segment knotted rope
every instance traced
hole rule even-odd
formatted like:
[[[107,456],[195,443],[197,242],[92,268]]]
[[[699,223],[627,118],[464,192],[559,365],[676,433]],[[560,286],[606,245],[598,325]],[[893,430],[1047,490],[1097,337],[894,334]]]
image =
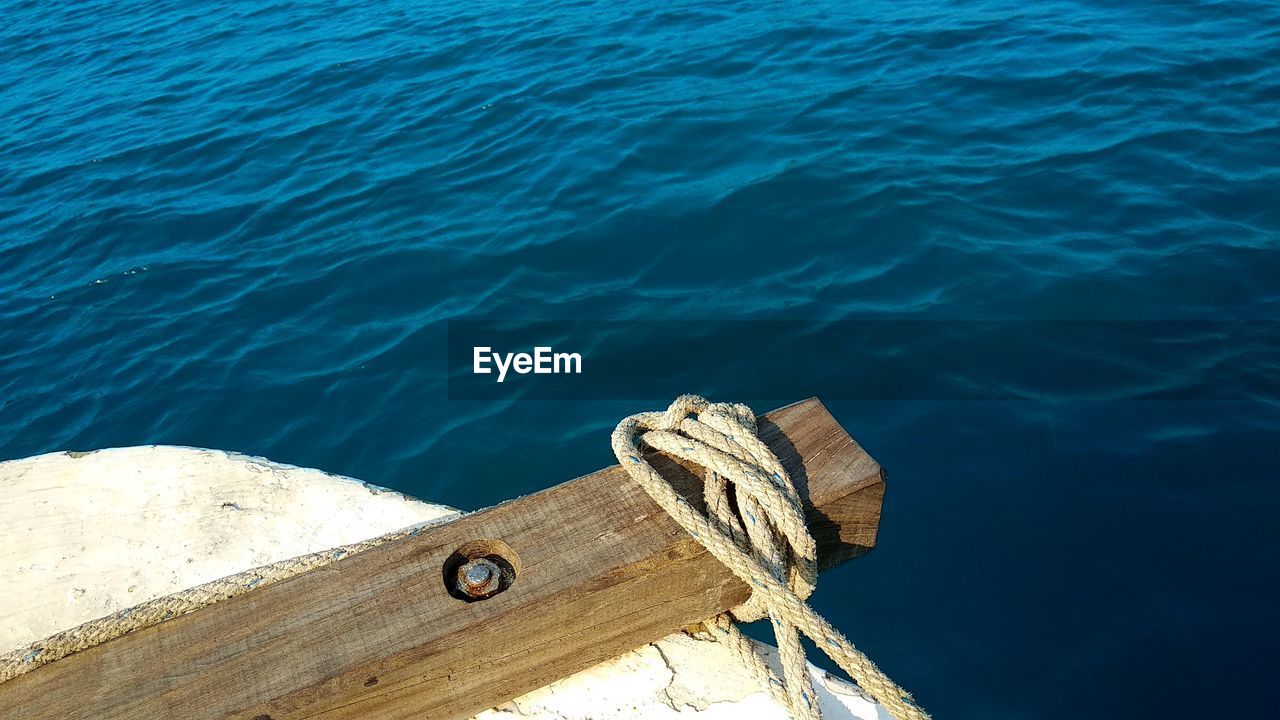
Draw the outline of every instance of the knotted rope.
[[[733,618],[746,623],[769,616],[779,647],[783,674],[780,680],[725,614],[705,623],[710,634],[723,639],[798,720],[818,720],[821,716],[799,635],[804,633],[897,720],[927,720],[928,716],[907,693],[804,601],[815,588],[817,571],[814,540],[808,531],[798,493],[778,459],[758,437],[756,417],[746,405],[709,402],[699,396],[687,395],[677,398],[665,412],[643,412],[622,420],[612,434],[612,448],[624,470],[684,529],[754,591],[746,603],[730,611]],[[707,509],[705,516],[678,494],[644,457],[644,446],[705,467],[704,496]],[[732,483],[738,512],[732,509],[728,491]]]

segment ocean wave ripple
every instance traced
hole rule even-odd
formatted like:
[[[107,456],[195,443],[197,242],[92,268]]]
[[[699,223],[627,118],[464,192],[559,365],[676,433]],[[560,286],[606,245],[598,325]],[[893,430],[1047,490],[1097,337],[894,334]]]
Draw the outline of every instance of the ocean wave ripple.
[[[534,490],[609,461],[601,433],[634,403],[552,404],[446,402],[444,322],[456,319],[800,319],[821,324],[859,318],[1025,320],[1275,320],[1280,312],[1280,6],[1269,2],[1129,3],[609,3],[150,2],[94,0],[71,4],[6,1],[0,11],[0,301],[0,458],[71,448],[162,442],[224,447],[345,473],[470,508]],[[1225,425],[1167,409],[1122,423],[1091,406],[1025,403],[967,418],[957,409],[848,404],[844,417],[864,420],[861,438],[919,475],[958,471],[919,455],[903,438],[1047,428],[1031,445],[1054,453],[1072,417],[1099,429],[1071,440],[1134,471],[1134,455],[1270,435],[1280,427],[1271,401],[1222,411]],[[918,692],[955,718],[1009,715],[1038,697],[1000,697],[979,679],[919,658],[965,658],[960,636],[917,637],[893,607],[865,600],[889,618],[878,659],[930,689]],[[1105,475],[1098,493],[1181,502],[1181,487]],[[1228,381],[1237,356],[1207,342],[1198,367]],[[899,503],[941,527],[946,504],[903,491]],[[1037,389],[999,374],[998,365],[974,383],[1034,398]],[[1277,500],[1241,480],[1271,471],[1254,463],[1234,477],[1263,509]],[[928,555],[906,530],[896,550],[923,564]],[[519,466],[523,485],[473,482]],[[1157,658],[1111,647],[1117,667]],[[1010,451],[1010,467],[1034,468],[1034,456]],[[929,648],[918,655],[893,649],[902,637]],[[991,654],[955,662],[975,666],[1003,661]],[[1008,489],[999,473],[973,486]]]

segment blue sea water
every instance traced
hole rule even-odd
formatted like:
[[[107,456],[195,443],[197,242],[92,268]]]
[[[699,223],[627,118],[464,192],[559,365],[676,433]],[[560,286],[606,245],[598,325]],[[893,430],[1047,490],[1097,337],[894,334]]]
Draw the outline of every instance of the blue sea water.
[[[768,371],[733,381],[744,397],[717,396],[732,368],[706,367],[661,397],[535,402],[520,394],[486,402],[449,399],[446,323],[476,320],[795,320],[797,329],[853,320],[1175,321],[1275,323],[1280,314],[1280,6],[1267,2],[674,3],[26,2],[0,2],[0,459],[65,450],[166,442],[230,449],[344,474],[469,509],[531,492],[611,462],[607,432],[626,413],[661,407],[678,391],[774,406]],[[812,602],[940,718],[1260,717],[1276,712],[1280,582],[1277,360],[1192,324],[1181,353],[1190,366],[1167,382],[1224,389],[1187,400],[1151,400],[1143,387],[1114,386],[1099,394],[1046,392],[997,358],[967,382],[1000,398],[849,393],[825,380],[853,360],[839,353],[789,354],[786,340],[759,348],[773,372],[816,377],[812,390],[890,473],[879,548],[824,577]]]

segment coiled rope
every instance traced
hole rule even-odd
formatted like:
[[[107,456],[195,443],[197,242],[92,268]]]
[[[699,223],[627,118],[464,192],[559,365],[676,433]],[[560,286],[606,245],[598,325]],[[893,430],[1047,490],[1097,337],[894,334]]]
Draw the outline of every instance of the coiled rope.
[[[612,448],[624,470],[684,529],[753,590],[748,602],[706,623],[709,634],[723,639],[797,720],[818,720],[821,716],[799,635],[806,635],[897,720],[927,720],[928,714],[899,686],[804,601],[814,590],[817,575],[815,543],[806,526],[799,495],[778,459],[759,438],[756,417],[744,404],[713,403],[694,395],[682,395],[664,411],[640,413],[621,420],[612,435]],[[643,456],[645,446],[706,468],[704,484],[705,515],[680,496]],[[771,621],[779,648],[783,673],[780,680],[731,621],[751,622],[767,616]],[[737,511],[732,508],[728,490],[733,485]]]

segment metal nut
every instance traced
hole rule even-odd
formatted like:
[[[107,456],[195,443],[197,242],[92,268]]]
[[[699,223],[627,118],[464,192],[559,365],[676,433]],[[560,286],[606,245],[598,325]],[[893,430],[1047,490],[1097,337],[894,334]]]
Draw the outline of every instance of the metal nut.
[[[501,568],[491,560],[482,557],[471,560],[460,566],[457,571],[456,586],[459,592],[473,598],[484,598],[494,594],[499,590],[502,578]]]

